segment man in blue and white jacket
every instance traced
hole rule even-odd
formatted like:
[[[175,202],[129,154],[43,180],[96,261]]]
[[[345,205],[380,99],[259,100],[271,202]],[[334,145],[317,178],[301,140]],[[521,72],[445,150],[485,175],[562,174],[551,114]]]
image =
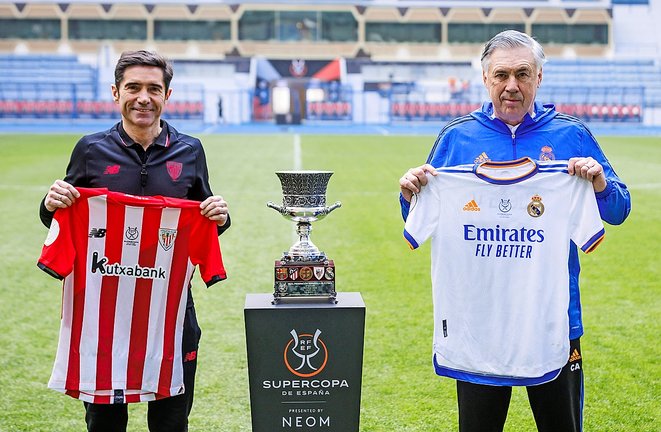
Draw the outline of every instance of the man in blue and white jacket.
[[[412,196],[427,184],[428,175],[437,175],[435,168],[470,163],[513,160],[524,157],[541,160],[568,160],[569,175],[581,176],[592,183],[602,220],[613,225],[621,224],[627,217],[631,208],[631,200],[626,185],[619,179],[594,137],[585,125],[576,118],[557,112],[553,105],[543,105],[535,102],[536,94],[542,80],[542,67],[546,59],[541,45],[525,33],[509,30],[496,35],[485,45],[481,59],[484,83],[491,99],[474,112],[451,121],[440,133],[425,164],[407,171],[400,179],[400,203],[404,220],[408,215]],[[582,430],[583,382],[580,341],[583,331],[578,280],[580,268],[576,244],[570,244],[569,266],[570,288],[569,323],[570,350],[567,364],[555,380],[526,387],[538,430],[546,432],[577,432]],[[489,382],[489,377],[480,376],[473,380],[457,381],[460,432],[503,431],[511,394],[511,387]]]

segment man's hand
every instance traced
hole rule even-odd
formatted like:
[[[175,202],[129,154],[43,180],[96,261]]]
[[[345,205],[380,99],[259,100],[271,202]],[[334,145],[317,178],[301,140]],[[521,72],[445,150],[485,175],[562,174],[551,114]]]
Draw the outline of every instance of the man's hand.
[[[50,188],[44,202],[45,206],[48,211],[53,212],[59,208],[66,208],[72,205],[76,199],[80,197],[80,193],[70,184],[62,180],[56,180]]]
[[[228,206],[226,201],[220,196],[210,196],[200,204],[201,214],[204,216],[217,223],[218,226],[223,226],[227,222],[228,216]]]
[[[428,183],[426,173],[431,173],[434,177],[438,174],[433,166],[429,164],[426,164],[418,167],[409,169],[399,180],[400,190],[405,200],[410,202],[413,195],[420,192],[421,188]]]
[[[605,174],[604,174],[602,165],[591,157],[575,157],[568,160],[568,171],[570,175],[575,175],[584,178],[593,183],[593,188],[596,193],[603,191],[607,186]]]

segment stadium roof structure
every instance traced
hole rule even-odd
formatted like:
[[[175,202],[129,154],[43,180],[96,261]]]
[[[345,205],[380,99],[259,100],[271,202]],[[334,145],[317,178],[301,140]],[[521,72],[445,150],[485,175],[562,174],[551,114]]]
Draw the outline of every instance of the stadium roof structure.
[[[512,0],[390,0],[283,0],[279,1],[269,0],[194,0],[194,4],[223,4],[235,7],[243,4],[252,5],[256,4],[267,5],[289,6],[332,5],[351,5],[367,7],[396,7],[401,8],[434,7],[450,8],[455,7],[523,7],[566,8],[609,7],[613,4],[631,3],[646,4],[649,0]],[[92,0],[30,0],[30,3],[80,4],[87,3],[96,4],[100,3],[117,4],[127,3],[133,4],[137,3],[148,4],[173,4],[190,3],[183,0],[112,0],[108,1]],[[23,2],[13,2],[18,4]]]

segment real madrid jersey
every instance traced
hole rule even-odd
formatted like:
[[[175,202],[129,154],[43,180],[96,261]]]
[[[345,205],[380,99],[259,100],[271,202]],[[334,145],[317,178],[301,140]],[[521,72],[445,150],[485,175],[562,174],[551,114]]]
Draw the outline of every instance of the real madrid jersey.
[[[200,214],[199,202],[172,198],[133,196],[101,189],[77,188],[81,195],[71,207],[56,211],[38,263],[39,267],[54,277],[64,279],[61,324],[58,347],[49,387],[85,401],[96,403],[126,403],[144,401],[173,396],[184,392],[181,344],[188,289],[195,266],[199,266],[202,278],[208,286],[226,277],[217,236],[216,224]]]
[[[403,235],[414,249],[431,237],[433,303],[434,309],[434,363],[438,374],[470,382],[499,385],[532,385],[552,380],[567,362],[569,354],[569,332],[568,313],[569,301],[568,246],[571,239],[586,253],[594,249],[604,237],[604,228],[600,218],[592,185],[588,180],[567,174],[567,161],[539,162],[524,158],[519,160],[440,168],[437,176],[429,176],[429,182],[413,199]]]

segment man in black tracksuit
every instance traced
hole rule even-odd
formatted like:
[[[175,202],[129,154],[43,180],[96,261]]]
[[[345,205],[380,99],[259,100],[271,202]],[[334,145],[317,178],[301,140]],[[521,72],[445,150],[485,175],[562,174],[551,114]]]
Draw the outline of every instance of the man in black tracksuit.
[[[221,196],[213,195],[209,184],[206,160],[201,143],[198,139],[180,133],[159,117],[172,91],[169,87],[173,73],[171,64],[158,54],[145,51],[123,52],[115,70],[115,83],[112,87],[112,94],[121,111],[122,120],[110,129],[82,137],[74,148],[64,179],[55,181],[41,204],[40,215],[42,222],[49,227],[56,209],[69,207],[79,195],[75,187],[102,187],[114,191],[143,196],[159,195],[201,201],[200,210],[202,214],[217,223],[219,235],[230,227],[230,221],[227,204]],[[189,288],[183,335],[182,348],[185,394],[149,402],[148,415],[149,430],[153,432],[182,432],[187,430],[188,416],[192,407],[198,343],[201,333],[196,317],[192,296]],[[85,403],[87,431],[126,431],[128,412],[126,404],[99,404]]]

